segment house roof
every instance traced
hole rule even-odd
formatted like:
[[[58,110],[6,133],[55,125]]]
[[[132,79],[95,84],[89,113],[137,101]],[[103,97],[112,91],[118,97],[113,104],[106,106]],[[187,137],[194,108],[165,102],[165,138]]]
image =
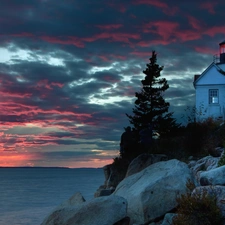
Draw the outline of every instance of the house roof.
[[[204,72],[200,75],[196,75],[198,76],[194,75],[194,81],[194,83],[193,81],[194,88],[196,84],[204,75],[205,74],[216,64],[214,62],[212,63],[208,66],[209,67],[204,70],[206,71],[202,71]]]
[[[213,62],[214,63],[212,63],[208,66],[209,67],[205,69],[201,75],[194,75],[194,79],[193,83],[194,87],[195,87],[198,81],[203,78],[205,74],[207,74],[208,71],[213,67],[215,67],[218,72],[225,76],[225,64],[217,64]]]

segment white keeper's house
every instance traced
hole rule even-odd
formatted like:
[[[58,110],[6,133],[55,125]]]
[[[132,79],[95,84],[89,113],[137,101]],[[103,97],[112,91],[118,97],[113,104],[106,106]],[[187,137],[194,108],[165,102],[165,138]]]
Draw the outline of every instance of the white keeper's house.
[[[214,59],[211,65],[209,65],[207,69],[200,75],[194,75],[194,86],[196,93],[196,120],[200,121],[209,117],[214,117],[212,118],[218,119],[225,120],[225,40],[219,44],[220,48],[220,54],[214,56]]]

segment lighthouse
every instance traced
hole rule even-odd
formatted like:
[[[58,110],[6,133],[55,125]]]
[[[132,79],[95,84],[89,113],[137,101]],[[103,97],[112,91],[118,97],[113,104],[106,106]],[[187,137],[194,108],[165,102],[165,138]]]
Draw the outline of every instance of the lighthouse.
[[[196,120],[201,121],[210,117],[216,119],[225,121],[225,41],[224,41],[219,44],[219,54],[215,55],[212,63],[199,75],[195,75],[193,84],[195,89],[195,98]]]

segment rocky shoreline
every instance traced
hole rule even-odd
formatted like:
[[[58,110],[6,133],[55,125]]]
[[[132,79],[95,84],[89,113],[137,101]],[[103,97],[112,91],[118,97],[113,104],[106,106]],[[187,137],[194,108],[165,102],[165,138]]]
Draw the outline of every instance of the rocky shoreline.
[[[143,154],[134,159],[129,165],[127,171],[120,173],[112,165],[108,165],[103,168],[105,176],[105,183],[96,191],[95,196],[92,200],[85,201],[81,193],[76,193],[69,199],[60,205],[48,216],[44,220],[41,225],[147,225],[149,224],[154,225],[158,224],[163,225],[171,225],[175,210],[178,206],[177,199],[180,196],[188,192],[186,184],[190,181],[195,184],[196,188],[192,192],[206,192],[210,193],[212,189],[217,198],[217,204],[225,218],[225,166],[218,167],[217,165],[221,155],[221,149],[218,149],[217,157],[210,155],[197,160],[190,159],[188,163],[175,159],[168,160],[166,155],[156,154]]]

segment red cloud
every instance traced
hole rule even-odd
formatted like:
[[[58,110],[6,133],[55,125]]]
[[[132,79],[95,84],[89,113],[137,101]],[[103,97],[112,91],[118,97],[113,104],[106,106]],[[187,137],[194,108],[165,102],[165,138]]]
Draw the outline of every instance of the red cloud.
[[[150,22],[144,25],[143,27],[143,31],[146,33],[151,33],[156,34],[162,37],[163,37],[164,40],[166,40],[170,37],[173,36],[174,33],[174,31],[175,33],[179,26],[179,23],[175,22],[165,21],[153,21],[155,22]]]
[[[150,22],[142,26],[144,33],[149,33],[154,34],[155,38],[153,38],[149,41],[150,40],[145,41],[141,41],[138,43],[137,44],[138,46],[145,47],[149,46],[153,44],[162,44],[166,45],[172,42],[176,41],[179,25],[177,22],[161,21],[153,21],[155,22]]]
[[[32,94],[30,93],[26,93],[16,92],[18,93],[14,92],[11,92],[6,90],[2,90],[1,92],[0,90],[0,96],[3,97],[9,97],[24,98],[28,98],[32,96]]]
[[[107,75],[103,77],[103,80],[111,83],[115,83],[121,81],[119,79],[115,79],[115,77],[113,76]]]
[[[200,8],[205,9],[210,13],[213,14],[215,14],[215,10],[214,7],[218,4],[215,2],[205,2],[200,4]]]
[[[95,26],[103,30],[107,30],[118,29],[124,26],[121,24],[108,24],[106,25],[97,25]]]
[[[99,34],[93,36],[93,37],[86,38],[82,39],[87,42],[93,42],[97,40],[103,39],[107,39],[113,42],[119,42],[130,43],[130,39],[134,39],[136,40],[140,39],[140,34],[132,33],[108,33],[104,32]]]
[[[70,37],[59,37],[45,36],[41,36],[41,39],[50,43],[58,44],[69,45],[75,45],[76,47],[83,48],[85,46],[83,42],[80,38],[74,37],[68,36]]]
[[[189,15],[188,18],[190,24],[194,29],[198,30],[202,30],[202,26],[203,27],[200,21],[195,18],[194,17]]]
[[[42,87],[43,87],[49,90],[53,90],[54,85],[56,87],[62,88],[64,85],[64,84],[57,82],[49,82],[46,78],[45,80],[41,80],[38,82],[37,83],[35,86],[36,88],[40,90]]]
[[[56,86],[60,88],[61,88],[65,85],[63,83],[55,82],[51,82],[50,85],[52,86]]]
[[[106,62],[109,62],[122,60],[126,60],[128,58],[126,56],[118,55],[111,54],[109,55],[98,55],[99,58]]]
[[[219,26],[211,27],[205,30],[204,30],[203,34],[206,34],[212,37],[216,35],[217,34],[224,34],[225,26],[225,25],[223,26]]]
[[[195,47],[195,49],[194,47],[195,51],[200,53],[214,55],[216,54],[214,50],[210,48],[206,47]]]
[[[0,121],[2,125],[12,126],[21,125],[26,125],[26,123],[30,122],[38,124],[43,127],[50,124],[57,124],[57,120],[63,121],[61,120],[77,121],[82,123],[86,123],[87,121],[88,120],[92,118],[92,115],[87,113],[81,113],[77,112],[74,108],[64,110],[56,107],[55,109],[42,109],[37,106],[31,106],[20,103],[13,102],[7,101],[9,102],[0,102],[0,107],[1,117],[5,119]],[[39,118],[45,118],[45,120],[41,121],[41,119],[37,120],[36,121],[36,116],[37,114]],[[50,119],[48,118],[53,118],[55,119]]]
[[[97,40],[103,39],[107,39],[110,41],[115,42],[119,42],[130,43],[130,39],[140,39],[140,34],[132,33],[122,33],[118,32],[116,33],[106,32],[102,32],[104,33],[97,34],[93,36],[89,37],[80,38],[74,37],[58,37],[42,36],[41,39],[48,42],[53,43],[67,45],[74,45],[81,48],[85,47],[85,42],[93,42]]]
[[[153,45],[159,45],[157,44],[167,45],[171,43],[178,42],[184,42],[193,40],[197,40],[202,38],[202,35],[214,36],[217,34],[224,34],[225,26],[221,26],[213,27],[202,26],[200,22],[192,16],[188,16],[189,22],[191,24],[194,29],[183,29],[177,22],[163,21],[154,21],[143,25],[142,28],[144,33],[150,33],[154,35],[155,36],[152,36],[151,40],[144,40],[137,43],[137,45],[143,47],[147,47]],[[137,53],[133,53],[131,54],[135,54]],[[198,32],[195,31],[197,30]]]
[[[128,7],[124,5],[126,4],[120,3],[110,3],[112,2],[108,3],[109,7],[112,8],[116,9],[117,10],[122,13],[126,12],[127,8]]]
[[[132,2],[135,4],[144,4],[151,5],[155,6],[159,8],[165,8],[163,9],[168,8],[168,5],[165,3],[158,0],[159,1],[155,1],[143,0],[137,0]]]
[[[178,8],[176,7],[170,7],[165,3],[158,0],[157,1],[143,0],[134,0],[133,3],[134,4],[138,4],[138,5],[142,4],[155,6],[156,7],[162,9],[165,14],[174,15],[178,10]]]
[[[36,86],[38,90],[40,86],[41,87],[45,87],[47,89],[52,90],[53,88],[52,89],[51,84],[50,86],[48,80],[41,80],[38,82],[37,83],[35,86]]]
[[[18,34],[13,34],[10,36],[15,37],[34,37],[34,35],[32,33],[22,32]]]

